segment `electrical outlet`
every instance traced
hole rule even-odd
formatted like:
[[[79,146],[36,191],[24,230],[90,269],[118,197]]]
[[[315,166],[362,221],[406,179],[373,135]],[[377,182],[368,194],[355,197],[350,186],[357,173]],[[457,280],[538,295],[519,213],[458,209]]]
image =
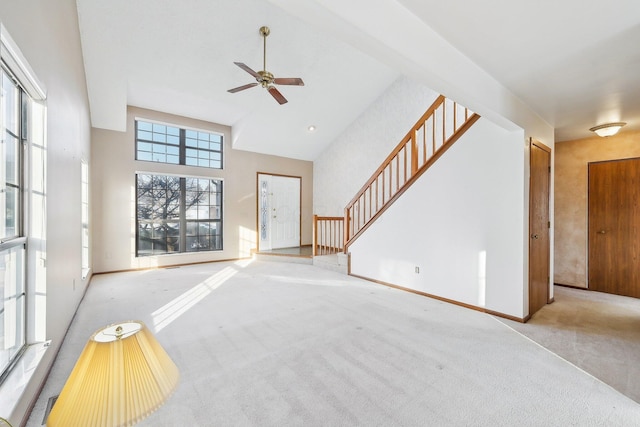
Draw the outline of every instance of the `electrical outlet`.
[[[415,273],[418,274],[420,273],[420,269],[419,266],[415,266]]]

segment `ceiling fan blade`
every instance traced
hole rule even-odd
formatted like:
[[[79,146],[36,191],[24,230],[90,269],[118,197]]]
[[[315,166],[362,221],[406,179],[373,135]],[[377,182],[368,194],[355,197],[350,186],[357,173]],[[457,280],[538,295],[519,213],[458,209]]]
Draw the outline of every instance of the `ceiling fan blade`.
[[[240,62],[235,62],[233,63],[251,75],[256,78],[260,78],[259,74],[253,70],[245,64]]]
[[[245,85],[231,89],[228,90],[228,92],[233,93],[235,93],[258,85],[258,83],[251,83],[246,85]]]
[[[269,92],[280,105],[284,104],[288,102],[286,98],[274,87],[269,85],[268,90]]]
[[[275,84],[284,85],[289,85],[304,86],[304,81],[300,78],[275,78],[274,81]]]

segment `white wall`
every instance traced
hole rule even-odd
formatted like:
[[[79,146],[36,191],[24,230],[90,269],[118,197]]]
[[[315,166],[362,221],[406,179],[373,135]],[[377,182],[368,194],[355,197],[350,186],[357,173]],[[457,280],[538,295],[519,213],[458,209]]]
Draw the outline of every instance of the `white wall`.
[[[512,140],[520,150],[525,139],[533,138],[552,148],[554,147],[554,129],[506,87],[451,45],[436,32],[410,12],[398,0],[378,0],[374,5],[363,0],[347,2],[340,0],[268,0],[294,15],[348,43],[386,64],[471,109],[505,129],[519,135]],[[524,212],[528,212],[528,146],[524,154],[524,182],[522,176],[512,178],[522,182],[523,200],[516,201],[525,205]],[[523,241],[523,245],[516,250],[525,255],[521,281],[528,282],[528,241]],[[525,215],[519,235],[528,236],[528,215]],[[551,180],[551,221],[553,230],[553,174]],[[315,179],[317,189],[325,185],[325,180]],[[502,163],[493,160],[492,167],[503,167]],[[526,294],[522,302],[524,311],[528,303]],[[553,259],[553,232],[551,238],[551,258]],[[376,10],[370,14],[362,12],[371,8]],[[331,179],[340,181],[340,174]]]
[[[405,77],[400,77],[325,150],[314,162],[314,214],[322,216],[343,216],[345,207],[405,135],[435,100],[439,94],[421,84]]]
[[[29,340],[45,338],[51,340],[51,346],[29,380],[20,391],[21,395],[16,406],[11,409],[12,415],[2,412],[2,416],[10,416],[14,425],[20,425],[39,389],[40,384],[44,379],[79,303],[89,280],[82,280],[81,251],[81,159],[90,160],[90,130],[89,111],[77,19],[76,4],[74,0],[45,1],[41,0],[0,0],[0,19],[46,89],[47,126],[46,131],[48,164],[47,169],[47,208],[46,229],[47,253],[42,255],[46,258],[46,289],[40,289],[39,299],[46,293],[46,331],[43,337],[34,331],[34,319],[29,317]],[[35,298],[28,295],[31,302]]]
[[[525,267],[524,237],[525,221],[525,149],[521,132],[508,132],[485,119],[481,119],[457,142],[359,238],[350,246],[351,258],[351,270],[353,274],[446,298],[519,318],[524,318],[525,280],[523,273]]]

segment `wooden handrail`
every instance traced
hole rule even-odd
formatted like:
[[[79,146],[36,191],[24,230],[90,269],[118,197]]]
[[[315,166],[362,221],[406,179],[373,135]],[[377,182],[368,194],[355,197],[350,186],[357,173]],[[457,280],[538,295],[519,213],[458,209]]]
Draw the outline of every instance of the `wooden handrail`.
[[[426,122],[437,108],[444,102],[445,98],[444,96],[440,95],[413,127],[383,162],[379,168],[375,171],[371,177],[361,188],[353,199],[349,202],[348,206],[352,205],[368,187],[370,187],[372,183],[376,178],[391,162],[399,153],[406,143],[407,139],[411,138],[411,135],[415,132],[416,128],[419,128],[418,124]]]
[[[468,109],[440,95],[394,149],[345,208],[344,225],[344,251],[378,217],[461,136],[478,120],[479,116]]]
[[[313,215],[313,256],[324,255],[328,255],[343,252],[344,244],[344,217],[334,217]]]

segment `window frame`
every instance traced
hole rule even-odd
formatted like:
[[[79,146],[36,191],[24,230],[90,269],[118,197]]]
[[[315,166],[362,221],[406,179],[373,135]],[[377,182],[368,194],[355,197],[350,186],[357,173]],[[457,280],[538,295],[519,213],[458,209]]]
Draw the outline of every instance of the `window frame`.
[[[27,312],[28,308],[27,299],[27,264],[28,260],[27,239],[25,228],[28,213],[26,209],[25,200],[27,164],[28,134],[27,128],[28,120],[28,103],[31,98],[16,76],[4,61],[0,61],[0,82],[7,78],[14,87],[17,98],[13,107],[17,109],[16,124],[17,134],[4,123],[7,104],[0,101],[0,140],[5,141],[5,132],[16,140],[14,155],[15,178],[17,182],[13,183],[8,183],[5,176],[0,179],[5,186],[13,188],[15,192],[13,211],[14,219],[12,235],[3,235],[6,231],[6,224],[2,227],[3,233],[0,237],[0,254],[12,252],[21,247],[20,258],[20,271],[15,271],[20,283],[15,283],[15,295],[10,297],[16,300],[16,314],[20,312],[20,318],[9,319],[16,322],[15,336],[20,338],[19,346],[8,348],[8,362],[0,361],[0,384],[6,378],[27,347]],[[0,311],[5,327],[7,321],[4,317],[6,313],[4,288],[3,286],[2,305]],[[7,159],[5,150],[0,150],[0,162],[5,164]],[[3,95],[3,86],[0,84],[0,100]],[[5,220],[6,222],[6,199],[3,204],[5,211]],[[4,340],[5,330],[1,331]],[[9,192],[3,191],[5,195]],[[21,299],[21,303],[17,303]]]
[[[90,177],[89,164],[85,159],[81,159],[81,209],[82,227],[81,246],[82,250],[81,259],[81,276],[83,280],[87,278],[91,270],[90,229]]]
[[[197,167],[216,170],[224,170],[224,154],[225,136],[223,132],[209,130],[185,126],[154,120],[138,117],[134,117],[134,138],[135,142],[134,151],[134,157],[135,161],[165,164],[180,166]],[[179,131],[179,135],[164,133],[167,137],[178,137],[178,143],[174,144],[164,141],[153,141],[153,134],[151,139],[139,139],[139,122],[147,124],[163,126],[170,128],[175,128]],[[140,158],[140,154],[139,143],[142,143],[165,147],[165,156],[178,156],[178,162],[161,161],[157,160]],[[187,140],[194,140],[189,136],[189,132],[219,136],[219,150],[208,148],[195,147],[187,145]],[[188,156],[189,150],[196,150],[198,153],[205,152],[209,154],[208,161],[210,165],[188,164],[188,160],[194,156]],[[167,154],[168,149],[175,147],[179,150],[177,153]],[[219,167],[211,166],[211,162],[219,162]],[[149,152],[153,158],[153,151],[142,150],[142,152]],[[219,159],[212,159],[217,155]],[[199,155],[196,159],[200,159]]]
[[[163,256],[167,255],[190,254],[205,252],[219,252],[224,250],[224,179],[219,177],[196,176],[192,175],[164,173],[160,172],[138,171],[135,174],[135,210],[136,214],[135,237],[135,256],[138,258],[150,256]],[[179,179],[179,212],[177,218],[157,218],[141,219],[139,213],[140,188],[139,183],[139,175],[163,177],[171,177]],[[219,196],[219,204],[208,204],[209,208],[216,206],[219,210],[219,218],[207,218],[197,219],[187,218],[186,200],[187,184],[187,179],[192,179],[212,181],[216,181],[220,187]],[[159,223],[168,223],[178,223],[178,250],[155,253],[152,249],[151,253],[140,254],[140,223],[146,223],[150,224]],[[193,222],[210,223],[217,223],[219,247],[213,249],[209,248],[202,250],[187,250],[187,242],[189,237],[188,232],[188,224]]]
[[[15,87],[17,95],[16,103],[17,109],[17,134],[11,130],[5,127],[4,118],[4,110],[1,108],[7,104],[0,105],[0,128],[10,134],[16,141],[15,149],[16,183],[10,183],[6,181],[6,176],[2,177],[2,181],[7,187],[11,187],[15,192],[16,198],[14,208],[14,214],[15,218],[13,235],[9,236],[0,235],[0,241],[3,243],[13,239],[23,237],[25,217],[24,204],[25,176],[25,159],[26,157],[24,153],[26,145],[26,109],[25,104],[28,100],[28,94],[25,93],[24,89],[8,67],[2,62],[0,65],[0,73],[8,77]],[[1,135],[0,140],[4,140],[4,135]],[[0,85],[0,91],[4,90]],[[6,161],[5,156],[1,160]]]
[[[4,247],[0,246],[3,250],[13,246],[22,246],[24,253],[24,287],[25,295],[24,324],[25,344],[0,377],[0,394],[7,392],[9,409],[17,407],[19,396],[23,394],[31,380],[36,375],[37,369],[25,371],[17,368],[23,357],[28,357],[30,366],[39,366],[45,352],[39,350],[46,347],[32,345],[46,341],[46,309],[47,295],[38,292],[47,287],[46,274],[46,207],[47,125],[47,88],[40,80],[2,22],[0,22],[0,64],[22,90],[22,104],[20,108],[23,115],[22,127],[23,137],[21,170],[23,179],[23,186],[21,208],[22,236],[10,240],[4,238]],[[0,120],[4,120],[4,111],[0,115]]]

